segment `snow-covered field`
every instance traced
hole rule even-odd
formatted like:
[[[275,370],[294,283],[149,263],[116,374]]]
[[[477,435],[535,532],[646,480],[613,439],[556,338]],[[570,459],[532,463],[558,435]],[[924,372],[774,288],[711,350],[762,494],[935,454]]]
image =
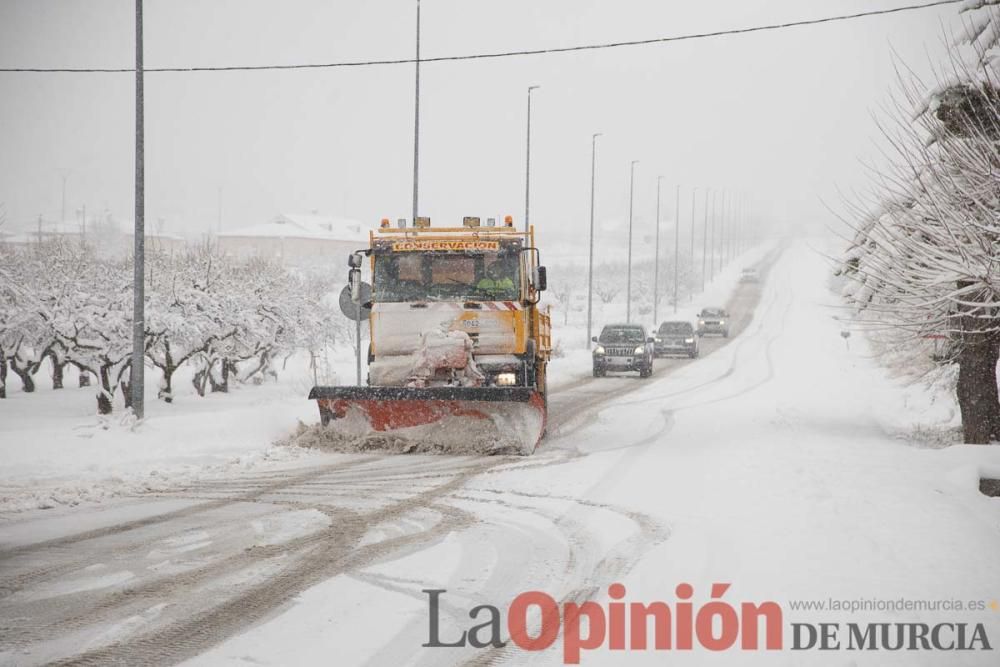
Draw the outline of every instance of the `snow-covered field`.
[[[1000,477],[1000,447],[927,445],[924,436],[955,428],[952,399],[898,384],[871,358],[862,336],[842,339],[837,301],[827,288],[827,267],[817,249],[797,241],[773,265],[741,333],[700,359],[664,361],[650,381],[623,376],[591,380],[585,349],[567,356],[552,399],[553,429],[533,457],[476,457],[341,455],[268,448],[294,418],[312,419],[312,408],[290,382],[176,406],[199,414],[197,421],[166,416],[167,406],[156,407],[137,438],[123,426],[72,428],[90,419],[66,402],[63,414],[31,419],[26,396],[2,404],[4,483],[21,499],[32,480],[70,479],[79,464],[83,480],[103,478],[114,468],[141,470],[158,460],[215,471],[148,497],[6,515],[0,526],[0,618],[5,618],[0,663],[33,664],[78,654],[95,663],[123,660],[199,664],[337,664],[352,665],[559,664],[574,656],[572,630],[544,650],[530,651],[509,642],[508,609],[521,592],[541,591],[561,607],[588,601],[578,635],[595,641],[579,652],[583,664],[996,665],[1000,633],[1000,501],[978,493],[980,476]],[[692,650],[683,648],[683,584],[691,585],[694,616],[716,596],[738,611],[742,602],[780,606],[781,650],[705,649],[713,624],[696,631]],[[994,650],[848,650],[848,623],[969,624],[969,637],[980,623]],[[620,601],[669,605],[671,649],[640,649],[627,631],[616,650],[610,585]],[[439,640],[450,643],[490,617],[476,605],[493,605],[502,616],[498,632],[506,646],[430,647],[429,590],[441,590]],[[793,624],[839,623],[838,650],[794,649]],[[800,609],[800,603],[832,600],[876,606],[906,599],[924,608],[857,611]],[[942,601],[982,604],[982,609],[950,609]],[[537,609],[527,616],[530,636],[539,634]],[[76,446],[80,451],[58,463],[60,450]]]
[[[290,461],[301,457],[301,451],[271,446],[294,428],[297,420],[316,421],[315,406],[305,398],[313,382],[304,360],[294,358],[278,382],[269,381],[260,386],[235,386],[231,393],[198,397],[188,381],[179,381],[172,405],[156,400],[156,377],[148,377],[146,419],[137,427],[122,410],[120,394],[115,400],[116,413],[104,419],[95,415],[94,387],[76,388],[76,377],[68,377],[65,390],[52,391],[41,370],[38,390],[28,395],[15,388],[0,405],[0,511],[52,507],[165,488],[198,478],[213,477],[275,461]],[[344,376],[353,379],[353,358],[345,357],[336,361]]]

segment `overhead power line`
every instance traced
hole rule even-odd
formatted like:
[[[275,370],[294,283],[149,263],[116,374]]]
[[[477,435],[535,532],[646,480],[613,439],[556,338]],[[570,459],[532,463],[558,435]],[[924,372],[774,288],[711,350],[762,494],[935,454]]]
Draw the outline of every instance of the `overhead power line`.
[[[419,62],[424,63],[491,59],[608,49],[686,41],[777,30],[859,19],[912,11],[958,3],[965,0],[935,0],[931,2],[834,16],[764,25],[647,39],[550,48],[421,58]],[[177,73],[319,69],[376,66],[411,64],[418,62],[413,58],[318,63],[179,67],[144,68],[144,73],[159,72],[173,72]],[[0,72],[49,73],[131,73],[136,70],[128,68],[15,68],[3,67]]]

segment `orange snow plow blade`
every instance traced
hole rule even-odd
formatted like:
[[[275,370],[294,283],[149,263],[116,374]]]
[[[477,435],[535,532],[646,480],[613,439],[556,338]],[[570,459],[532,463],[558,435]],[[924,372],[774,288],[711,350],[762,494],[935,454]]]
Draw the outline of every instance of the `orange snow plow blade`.
[[[531,454],[544,433],[546,413],[544,397],[531,387],[434,387],[428,388],[343,386],[337,387],[315,386],[308,397],[317,400],[322,423],[331,434],[343,439],[363,443],[365,449],[387,448],[402,451],[441,452],[461,454]]]

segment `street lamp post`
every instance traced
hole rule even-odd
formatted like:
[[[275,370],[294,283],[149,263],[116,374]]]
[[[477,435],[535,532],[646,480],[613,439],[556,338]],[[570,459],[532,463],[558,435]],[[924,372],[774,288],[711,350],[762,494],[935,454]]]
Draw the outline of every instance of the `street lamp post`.
[[[632,256],[633,205],[634,183],[634,174],[635,166],[639,161],[634,159],[630,165],[629,209],[628,238],[627,265],[627,299],[626,322],[631,322],[631,278]]]
[[[724,190],[721,196],[721,201],[719,211],[719,233],[717,239],[718,267],[720,274],[724,266],[724,251],[726,219],[726,208],[728,191]]]
[[[712,188],[706,188],[704,200],[703,244],[702,271],[702,284],[701,289],[704,294],[706,286],[706,274],[708,254],[708,230],[709,196]]]
[[[696,221],[696,193],[699,188],[694,186],[692,190],[691,209],[691,227],[690,250],[690,271],[693,276],[695,268],[695,243]],[[690,300],[693,301],[694,289],[692,285],[690,292]]]
[[[728,233],[725,240],[725,252],[727,264],[734,258],[733,251],[733,240],[735,232],[736,218],[736,197],[731,195],[729,202],[729,212]]]
[[[674,266],[673,313],[677,314],[678,304],[679,272],[679,245],[680,213],[680,205],[679,201],[680,195],[680,185],[677,185],[675,195],[675,251]]]
[[[66,217],[66,187],[69,170],[61,169],[60,172],[62,186],[61,189],[61,214],[60,221],[62,225],[65,225]]]
[[[593,294],[593,268],[594,246],[594,225],[596,158],[596,139],[603,134],[595,132],[592,136],[592,159],[591,182],[590,213],[590,231],[588,275],[588,299],[587,322],[587,348],[590,349],[592,336],[592,316]]]
[[[527,111],[526,144],[526,172],[525,195],[525,212],[524,227],[526,233],[529,229],[530,190],[530,165],[531,143],[531,95],[532,91],[541,87],[537,85],[527,87]]]
[[[412,214],[411,225],[415,222],[418,215],[418,191],[419,159],[419,122],[420,114],[419,110],[420,88],[420,0],[416,0],[416,31],[415,48],[416,52],[415,63],[415,77],[414,132],[412,202]]]
[[[655,328],[658,318],[659,285],[658,268],[660,253],[661,190],[661,184],[664,177],[658,175],[657,180],[656,214],[655,223],[655,248],[654,271],[653,317],[653,324]]]
[[[718,192],[714,192],[712,199],[711,227],[710,232],[710,241],[709,280],[714,279],[715,273],[716,239],[718,204]]]

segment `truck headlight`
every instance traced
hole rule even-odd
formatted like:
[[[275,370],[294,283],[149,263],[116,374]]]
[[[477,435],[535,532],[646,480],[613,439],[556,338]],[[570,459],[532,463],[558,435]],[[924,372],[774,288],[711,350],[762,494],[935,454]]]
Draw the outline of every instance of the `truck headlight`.
[[[685,343],[690,344],[694,343],[694,338],[687,338],[686,340],[685,338]]]
[[[703,326],[705,323],[705,321],[704,320],[700,320],[699,319],[698,324]]]
[[[725,320],[720,320],[719,323],[721,325],[725,325]]]
[[[658,337],[656,337],[655,340],[656,343],[661,343],[662,341],[662,339]]]
[[[496,377],[496,384],[499,386],[512,386],[516,384],[516,373],[499,373]]]
[[[597,355],[603,355],[605,354],[605,350],[602,346],[598,345],[594,350],[594,354]]]
[[[636,347],[634,351],[634,355],[640,355],[644,353],[646,349],[642,346],[638,346],[640,347]]]

